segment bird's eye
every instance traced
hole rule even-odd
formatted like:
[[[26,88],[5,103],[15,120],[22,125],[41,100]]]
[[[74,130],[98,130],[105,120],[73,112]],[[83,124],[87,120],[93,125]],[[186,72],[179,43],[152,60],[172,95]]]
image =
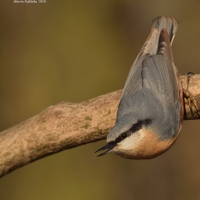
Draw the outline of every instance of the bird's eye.
[[[121,136],[122,139],[124,139],[128,136],[127,135],[126,133],[122,133]]]

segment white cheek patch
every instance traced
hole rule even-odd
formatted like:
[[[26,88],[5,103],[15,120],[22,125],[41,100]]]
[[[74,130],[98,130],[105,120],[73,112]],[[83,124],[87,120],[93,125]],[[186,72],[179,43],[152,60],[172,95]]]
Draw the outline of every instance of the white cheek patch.
[[[140,143],[142,139],[143,141],[144,135],[144,131],[145,130],[141,129],[140,130],[134,133],[128,137],[123,140],[119,143],[117,143],[119,144],[115,147],[117,151],[119,149],[122,150],[132,150],[132,149],[137,147]],[[115,152],[115,149],[114,150]]]

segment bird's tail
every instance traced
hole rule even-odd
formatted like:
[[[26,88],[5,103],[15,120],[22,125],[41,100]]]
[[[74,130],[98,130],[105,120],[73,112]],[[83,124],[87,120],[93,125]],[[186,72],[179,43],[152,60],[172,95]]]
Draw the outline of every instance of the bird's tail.
[[[171,17],[167,17],[162,16],[155,18],[152,23],[151,32],[144,44],[136,59],[137,60],[143,56],[148,55],[154,55],[157,53],[159,40],[160,34],[163,29],[166,29],[169,37],[170,43],[172,45],[176,32],[178,28],[178,22],[175,18]]]
[[[155,29],[157,29],[159,33],[158,35],[160,35],[160,32],[164,29],[166,29],[167,30],[171,45],[172,45],[173,40],[175,36],[176,32],[177,31],[179,22],[174,18],[172,17],[167,17],[162,16],[155,18],[152,22],[152,27],[151,25],[152,30]]]

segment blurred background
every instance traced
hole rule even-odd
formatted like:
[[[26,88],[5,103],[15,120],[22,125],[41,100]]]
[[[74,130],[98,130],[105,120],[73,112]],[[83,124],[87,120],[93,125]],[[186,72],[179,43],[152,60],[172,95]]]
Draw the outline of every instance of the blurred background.
[[[123,88],[129,70],[137,54],[142,46],[150,31],[151,21],[159,15],[174,16],[181,22],[173,46],[175,62],[181,74],[191,71],[195,73],[200,73],[200,43],[199,39],[200,31],[200,1],[164,0],[103,0],[99,1],[93,0],[54,1],[46,0],[46,3],[29,4],[3,0],[0,4],[0,22],[1,26],[0,37],[0,131],[8,128],[40,112],[48,106],[64,101],[79,102],[113,91]],[[99,158],[93,152],[106,143],[104,141],[96,142],[50,156],[23,167],[11,173],[0,179],[0,200],[7,200],[67,200],[88,199],[105,200],[144,200],[148,199],[177,200],[200,199],[200,146],[199,121],[185,121],[180,137],[174,146],[167,152],[156,159],[139,161],[127,160],[112,154]]]

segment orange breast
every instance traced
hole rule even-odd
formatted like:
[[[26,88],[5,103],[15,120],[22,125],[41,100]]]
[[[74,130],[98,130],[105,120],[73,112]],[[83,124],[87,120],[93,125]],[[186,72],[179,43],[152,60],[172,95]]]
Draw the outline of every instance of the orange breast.
[[[179,132],[176,136],[176,137],[163,140],[160,140],[154,132],[154,131],[149,130],[142,128],[139,132],[134,135],[129,137],[127,141],[129,142],[124,141],[124,145],[123,143],[115,148],[114,151],[117,154],[123,157],[131,159],[148,159],[156,157],[161,154],[163,153],[171,147],[176,140],[179,134]]]

